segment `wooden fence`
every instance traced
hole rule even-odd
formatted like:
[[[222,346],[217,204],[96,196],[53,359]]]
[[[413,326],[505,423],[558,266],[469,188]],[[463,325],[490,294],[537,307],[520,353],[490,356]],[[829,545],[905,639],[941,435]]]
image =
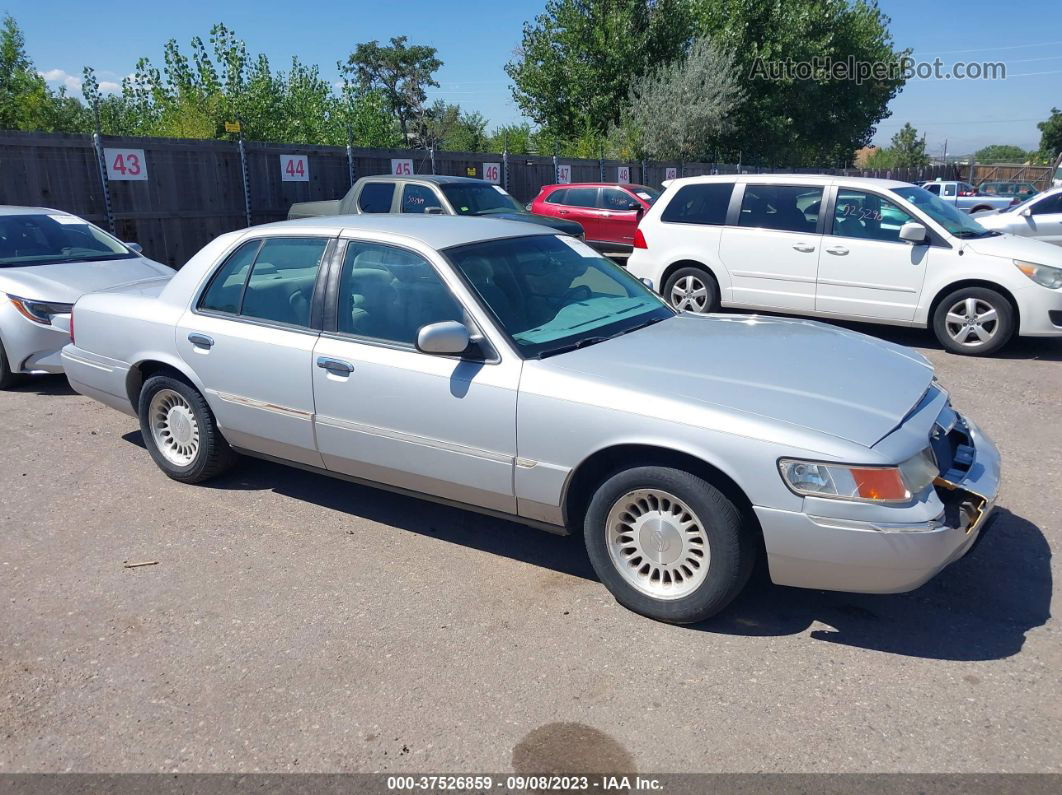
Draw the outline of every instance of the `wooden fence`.
[[[988,181],[996,182],[1003,181],[1032,182],[1038,190],[1045,190],[1051,186],[1053,169],[1048,166],[1036,166],[1013,164],[975,164],[973,172],[972,184],[978,186],[982,183]]]
[[[100,147],[115,150],[142,150],[147,179],[104,179],[92,136],[36,133],[0,132],[0,204],[43,206],[75,213],[107,229],[110,224],[119,238],[140,243],[148,256],[178,267],[215,236],[251,224],[283,220],[292,202],[340,198],[358,177],[391,172],[393,159],[411,160],[413,174],[431,173],[482,177],[485,163],[499,163],[499,180],[519,202],[528,202],[543,186],[557,181],[557,167],[570,167],[570,182],[618,182],[619,168],[627,168],[630,181],[658,187],[669,175],[686,176],[717,173],[820,173],[886,177],[907,180],[959,177],[953,166],[881,171],[826,169],[774,169],[722,163],[629,162],[488,153],[430,152],[423,150],[387,150],[245,142],[243,163],[238,142],[124,137],[104,137]],[[305,181],[285,181],[281,170],[282,156],[306,156]]]

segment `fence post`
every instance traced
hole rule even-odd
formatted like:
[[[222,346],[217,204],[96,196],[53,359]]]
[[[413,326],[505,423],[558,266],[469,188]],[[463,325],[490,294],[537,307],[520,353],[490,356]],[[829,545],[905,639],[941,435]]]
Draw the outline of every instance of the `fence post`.
[[[645,159],[642,159],[641,164],[641,178],[640,180],[641,184],[649,186],[647,175],[647,163]]]
[[[603,183],[605,180],[605,170],[603,154],[603,147],[599,149],[599,181]]]
[[[97,160],[97,164],[100,177],[104,201],[107,223],[111,234],[117,234],[114,219],[109,191],[109,182],[107,176],[104,154],[100,134],[96,131],[93,135],[93,142]]]
[[[503,187],[507,192],[510,190],[509,181],[509,153],[506,144],[502,154],[502,171]]]
[[[351,130],[347,126],[347,148],[346,148],[348,167],[348,173],[350,184],[352,187],[355,182],[355,169],[354,165]]]
[[[556,152],[552,158],[554,173],[553,177],[552,182],[556,183],[559,180],[557,179],[558,159]]]
[[[241,174],[245,203],[245,211],[246,227],[252,226],[251,207],[251,202],[249,188],[249,175],[247,166],[244,142],[241,131],[238,145],[241,167]]]
[[[434,176],[436,174],[435,151],[435,144],[434,139],[431,144],[430,150],[431,172]]]

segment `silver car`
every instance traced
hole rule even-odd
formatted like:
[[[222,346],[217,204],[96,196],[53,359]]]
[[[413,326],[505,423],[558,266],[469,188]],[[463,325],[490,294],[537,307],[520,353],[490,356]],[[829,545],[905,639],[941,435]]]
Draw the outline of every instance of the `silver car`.
[[[143,257],[138,248],[122,243],[78,216],[47,208],[0,206],[0,389],[16,383],[21,373],[61,373],[60,350],[68,340],[70,307],[83,293],[144,280],[171,276],[171,268]]]
[[[682,624],[716,614],[740,591],[761,551],[777,584],[886,594],[914,589],[971,549],[987,524],[999,487],[1000,455],[978,426],[955,411],[926,358],[906,348],[808,320],[677,313],[634,278],[580,241],[523,223],[452,217],[350,216],[273,224],[224,235],[200,251],[169,283],[84,296],[74,307],[74,340],[62,353],[68,377],[77,390],[138,418],[145,443],[156,464],[171,478],[193,484],[221,474],[243,453],[484,512],[560,533],[581,532],[599,578],[623,605],[653,618]]]
[[[975,215],[976,221],[986,228],[995,231],[1044,241],[1062,247],[1062,187],[1050,189],[1035,195],[1016,206],[994,212],[983,212]]]

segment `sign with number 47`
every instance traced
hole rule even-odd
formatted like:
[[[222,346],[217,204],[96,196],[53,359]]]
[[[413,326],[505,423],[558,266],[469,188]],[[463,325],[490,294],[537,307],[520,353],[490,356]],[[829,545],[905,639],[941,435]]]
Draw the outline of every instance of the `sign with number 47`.
[[[281,173],[282,181],[300,181],[305,182],[309,181],[308,157],[304,155],[280,155]]]
[[[148,180],[147,164],[143,149],[128,149],[104,148],[104,155],[108,180],[133,180],[144,181]]]
[[[558,184],[571,184],[571,164],[558,164],[556,168],[556,180]]]

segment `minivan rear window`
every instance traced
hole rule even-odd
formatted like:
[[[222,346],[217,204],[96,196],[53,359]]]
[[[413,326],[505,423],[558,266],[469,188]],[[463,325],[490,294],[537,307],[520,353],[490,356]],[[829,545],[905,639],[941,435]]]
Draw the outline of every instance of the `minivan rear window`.
[[[713,182],[709,183],[687,185],[680,188],[664,209],[661,218],[662,222],[691,224],[720,225],[725,224],[734,183]]]

